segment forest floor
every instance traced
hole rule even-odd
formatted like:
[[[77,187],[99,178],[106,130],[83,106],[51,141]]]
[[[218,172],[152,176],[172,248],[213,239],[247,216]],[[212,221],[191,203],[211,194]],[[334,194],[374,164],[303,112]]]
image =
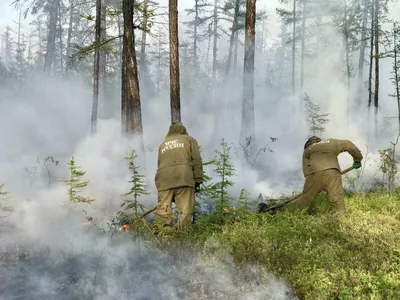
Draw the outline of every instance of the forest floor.
[[[205,252],[211,253],[214,259],[230,256],[236,266],[244,266],[249,263],[260,265],[276,276],[285,280],[294,290],[297,297],[303,299],[400,299],[400,195],[390,195],[380,192],[347,196],[346,203],[348,212],[344,219],[338,220],[332,216],[326,196],[322,193],[309,213],[298,213],[280,212],[275,215],[250,213],[232,217],[221,225],[210,226],[205,219],[195,226],[189,238]]]
[[[19,246],[2,253],[0,257],[0,299],[91,299],[134,299],[171,299],[236,299],[240,300],[273,299],[277,300],[300,299],[400,299],[400,195],[378,192],[374,193],[346,196],[346,203],[348,212],[345,218],[338,220],[332,216],[326,196],[321,194],[310,212],[292,213],[283,211],[274,215],[248,211],[232,210],[221,217],[214,214],[201,216],[186,235],[166,231],[154,236],[149,229],[153,226],[141,221],[143,226],[142,238],[135,239],[137,231],[120,232],[116,230],[111,236],[106,232],[101,233],[96,229],[86,229],[90,235],[85,234],[89,247],[54,249],[47,247],[29,252]],[[94,243],[89,240],[94,236]]]

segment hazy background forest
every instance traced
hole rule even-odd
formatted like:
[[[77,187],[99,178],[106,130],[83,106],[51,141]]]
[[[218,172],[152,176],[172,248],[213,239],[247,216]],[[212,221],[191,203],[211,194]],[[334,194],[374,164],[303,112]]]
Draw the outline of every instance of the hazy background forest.
[[[190,133],[200,144],[204,161],[211,159],[223,138],[232,145],[231,152],[236,171],[232,193],[237,195],[245,187],[253,200],[260,194],[271,197],[302,188],[301,157],[305,140],[311,135],[352,140],[363,152],[365,158],[363,170],[356,175],[366,190],[372,185],[393,185],[397,174],[396,140],[400,132],[400,28],[400,5],[395,1],[369,0],[272,1],[218,0],[178,0],[179,76],[170,81],[170,45],[177,46],[169,38],[171,32],[168,1],[132,1],[82,0],[18,0],[0,2],[0,123],[1,129],[0,182],[12,196],[8,203],[15,210],[9,218],[17,230],[4,237],[3,248],[24,239],[39,241],[70,254],[80,249],[90,249],[96,252],[64,264],[80,267],[80,259],[92,262],[104,250],[91,248],[94,242],[91,236],[77,235],[69,228],[79,226],[82,214],[67,221],[60,206],[67,198],[65,188],[56,180],[68,176],[68,162],[73,154],[77,165],[87,171],[84,178],[90,181],[84,192],[97,201],[84,210],[99,221],[120,209],[121,195],[130,189],[128,164],[123,159],[133,147],[139,152],[140,170],[146,175],[149,193],[141,202],[151,206],[157,201],[153,180],[157,165],[157,147],[166,134],[172,118],[180,118]],[[124,297],[114,285],[125,288],[127,300],[132,288],[142,295],[174,299],[178,292],[160,287],[151,292],[145,289],[147,276],[155,276],[154,283],[168,275],[162,267],[167,264],[168,257],[154,261],[135,248],[134,262],[149,263],[144,267],[155,271],[138,269],[136,285],[116,277],[110,278],[107,292],[95,290],[96,299],[110,299],[111,295]],[[175,271],[174,287],[187,286],[187,279],[228,296],[261,297],[266,294],[251,288],[252,294],[243,293],[241,284],[202,282],[206,278],[227,278],[230,274],[213,273],[203,277],[182,266]],[[31,288],[39,289],[37,299],[51,299],[55,282],[52,278],[39,279],[40,270],[33,267],[28,274],[13,273],[8,277],[35,276]],[[255,40],[254,47],[246,47],[246,4],[256,9],[256,24],[247,23],[247,41]],[[286,299],[283,282],[273,281],[267,289],[267,294]],[[61,293],[74,299],[73,292],[92,289],[87,285]],[[128,264],[133,262],[115,262],[115,257],[107,253],[104,264]],[[346,167],[353,162],[348,155],[340,155],[341,166]],[[244,70],[245,65],[252,76],[252,56],[254,60],[254,86]],[[133,249],[121,247],[116,252],[125,257]],[[176,109],[179,97],[181,110]],[[102,246],[107,242],[94,240]]]
[[[258,175],[253,175],[249,183],[254,185],[260,172],[265,192],[269,185],[286,187],[285,191],[301,184],[301,153],[304,140],[312,133],[328,137],[351,139],[372,157],[377,150],[395,140],[398,131],[396,86],[393,82],[394,23],[400,8],[391,2],[378,3],[378,24],[371,17],[374,7],[367,1],[341,1],[299,2],[296,7],[296,21],[293,27],[293,3],[286,3],[257,1],[257,10],[255,36],[255,80],[254,85],[255,153],[271,141],[270,136],[278,140],[269,146],[274,152],[261,153],[257,159]],[[7,146],[2,148],[3,168],[9,179],[39,156],[50,156],[60,160],[76,151],[89,156],[82,161],[86,166],[91,161],[99,167],[93,156],[111,156],[114,142],[118,135],[121,115],[121,77],[123,21],[120,3],[105,3],[101,25],[100,70],[98,122],[99,136],[88,140],[92,115],[96,2],[58,1],[53,9],[47,1],[15,2],[16,9],[2,3],[1,76],[1,120],[3,127],[9,128],[2,139]],[[242,125],[242,94],[244,45],[245,1],[219,1],[214,2],[200,1],[179,1],[179,55],[182,120],[192,135],[197,138],[206,155],[218,147],[221,137],[233,142],[241,153],[239,133]],[[147,172],[148,178],[153,178],[156,159],[154,151],[167,131],[170,117],[169,89],[168,2],[137,1],[134,14],[135,38]],[[364,171],[374,175],[377,166],[372,165]],[[372,71],[370,67],[371,36],[372,40]],[[193,22],[197,10],[198,22]],[[374,58],[377,50],[380,59]],[[375,107],[379,107],[375,118]]]
[[[363,180],[375,182],[380,169],[379,149],[391,148],[399,131],[398,46],[398,29],[399,7],[396,2],[344,1],[331,1],[288,3],[257,1],[256,9],[254,60],[254,120],[251,105],[247,116],[242,115],[246,1],[220,0],[214,2],[200,1],[180,1],[178,21],[181,116],[190,133],[200,142],[205,160],[212,157],[222,138],[233,143],[237,170],[237,188],[246,187],[253,194],[276,195],[302,186],[301,155],[304,142],[310,134],[353,140],[362,150],[366,157]],[[67,172],[66,164],[72,154],[84,166],[91,183],[89,188],[94,197],[103,199],[102,203],[113,203],[116,193],[128,185],[121,161],[128,149],[121,146],[121,113],[130,116],[124,122],[132,122],[122,131],[129,134],[143,133],[143,146],[130,135],[128,148],[144,149],[146,161],[141,163],[152,192],[158,145],[167,132],[170,122],[169,33],[168,2],[135,1],[133,24],[137,64],[124,77],[129,84],[121,85],[121,67],[123,63],[124,16],[119,2],[56,1],[2,3],[0,74],[1,111],[2,139],[0,175],[7,187],[24,197],[29,193],[36,192]],[[126,93],[134,84],[137,69],[140,95]],[[253,122],[255,127],[242,136],[242,126]],[[346,166],[352,159],[344,154],[340,162]],[[133,103],[130,112],[123,103]],[[45,157],[60,161],[57,166]],[[244,139],[252,136],[250,147]],[[54,169],[49,180],[48,166]],[[93,103],[98,103],[97,114]],[[293,8],[296,16],[293,24]]]

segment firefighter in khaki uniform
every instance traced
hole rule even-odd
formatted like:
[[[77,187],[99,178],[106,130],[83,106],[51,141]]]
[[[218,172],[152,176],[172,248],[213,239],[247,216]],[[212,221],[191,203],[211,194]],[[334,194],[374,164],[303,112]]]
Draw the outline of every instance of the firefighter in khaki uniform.
[[[353,167],[356,169],[360,168],[363,157],[360,150],[350,141],[346,140],[333,139],[321,140],[318,136],[313,136],[307,140],[304,147],[303,158],[303,172],[305,179],[302,195],[298,200],[293,201],[292,207],[303,209],[309,207],[322,190],[327,190],[328,199],[335,214],[339,216],[344,215],[346,211],[344,201],[344,196],[341,172],[337,156],[343,152],[348,152],[353,158]]]
[[[172,202],[175,202],[179,215],[177,226],[180,230],[186,229],[190,222],[194,212],[195,202],[195,192],[200,191],[200,186],[203,181],[203,168],[202,161],[197,141],[188,134],[183,124],[177,120],[171,124],[168,134],[159,147],[158,154],[158,168],[155,177],[155,184],[158,191],[158,206],[155,212],[155,224],[161,226],[170,226],[172,221]]]

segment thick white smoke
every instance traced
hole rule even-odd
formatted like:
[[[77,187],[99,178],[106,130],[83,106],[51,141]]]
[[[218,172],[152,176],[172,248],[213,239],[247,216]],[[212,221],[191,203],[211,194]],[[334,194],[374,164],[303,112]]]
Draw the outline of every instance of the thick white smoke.
[[[8,204],[15,210],[6,220],[0,219],[1,244],[0,299],[167,299],[289,299],[287,285],[259,268],[245,270],[252,280],[241,279],[231,262],[210,267],[203,261],[198,253],[184,252],[182,259],[172,258],[166,254],[143,248],[118,236],[112,238],[100,237],[89,230],[82,229],[85,213],[95,218],[98,227],[107,226],[107,222],[120,209],[121,195],[129,190],[127,161],[122,160],[127,153],[124,142],[119,138],[120,120],[113,118],[98,121],[98,135],[89,138],[92,91],[81,78],[65,80],[43,78],[36,73],[24,88],[0,87],[0,126],[1,130],[0,165],[0,182],[4,182],[11,197]],[[277,55],[267,52],[263,57],[257,56],[255,102],[255,109],[257,150],[266,145],[274,151],[261,152],[255,164],[257,168],[248,168],[241,163],[236,154],[241,155],[238,140],[241,124],[241,79],[233,78],[227,87],[218,82],[218,94],[224,102],[223,110],[211,100],[210,93],[202,83],[196,84],[190,98],[182,98],[182,119],[189,133],[198,140],[203,149],[203,159],[208,160],[214,155],[213,151],[222,137],[233,143],[232,156],[236,168],[235,185],[231,192],[238,196],[241,188],[246,188],[254,200],[260,192],[265,196],[276,197],[302,187],[301,157],[304,143],[309,133],[302,112],[302,105],[292,99],[289,92],[281,95],[275,87],[265,87],[265,63],[271,60],[278,64]],[[352,140],[369,158],[365,162],[364,179],[373,180],[379,168],[377,149],[389,146],[395,134],[386,130],[382,123],[384,116],[391,116],[397,103],[387,95],[392,92],[389,80],[390,62],[383,60],[381,66],[382,86],[380,122],[382,133],[377,141],[368,137],[366,125],[366,109],[360,108],[351,111],[352,119],[348,124],[346,107],[348,91],[339,66],[341,58],[336,49],[325,49],[319,60],[307,59],[305,90],[329,115],[330,121],[323,136]],[[160,97],[143,99],[143,123],[146,148],[146,161],[141,171],[146,174],[151,194],[140,201],[151,207],[158,200],[154,184],[158,146],[167,132],[170,118],[168,91],[163,91]],[[96,199],[92,205],[76,205],[71,212],[67,202],[66,187],[55,180],[68,176],[67,162],[73,154],[77,165],[87,172],[85,177],[90,183],[81,193]],[[58,165],[50,164],[50,186],[47,170],[36,159],[49,156],[59,161]],[[273,42],[280,28],[271,18],[267,21],[271,34],[269,45],[276,47]],[[341,166],[345,168],[353,162],[349,155],[343,153],[340,157]],[[110,105],[115,111],[119,111],[119,101],[108,99]],[[222,38],[219,52],[221,57],[227,52]],[[265,285],[259,278],[260,274],[267,274],[269,281]],[[214,128],[215,118],[221,119],[219,128]],[[293,109],[297,109],[298,117],[293,120]],[[330,38],[340,40],[336,33],[332,33]],[[279,139],[270,145],[271,136]],[[274,13],[274,7],[268,7],[269,12]],[[283,72],[284,80],[289,75]],[[26,256],[25,249],[31,249]]]

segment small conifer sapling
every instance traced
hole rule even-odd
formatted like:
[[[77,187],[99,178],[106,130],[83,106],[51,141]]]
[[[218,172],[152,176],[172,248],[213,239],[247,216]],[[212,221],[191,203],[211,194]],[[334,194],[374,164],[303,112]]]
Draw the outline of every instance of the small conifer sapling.
[[[86,203],[90,204],[94,202],[94,199],[87,197],[79,195],[80,190],[88,185],[89,181],[85,181],[82,179],[86,172],[87,171],[82,171],[80,167],[76,166],[75,163],[74,156],[72,156],[68,164],[69,165],[70,177],[69,179],[59,179],[58,181],[69,187],[67,193],[70,201],[74,203]]]

